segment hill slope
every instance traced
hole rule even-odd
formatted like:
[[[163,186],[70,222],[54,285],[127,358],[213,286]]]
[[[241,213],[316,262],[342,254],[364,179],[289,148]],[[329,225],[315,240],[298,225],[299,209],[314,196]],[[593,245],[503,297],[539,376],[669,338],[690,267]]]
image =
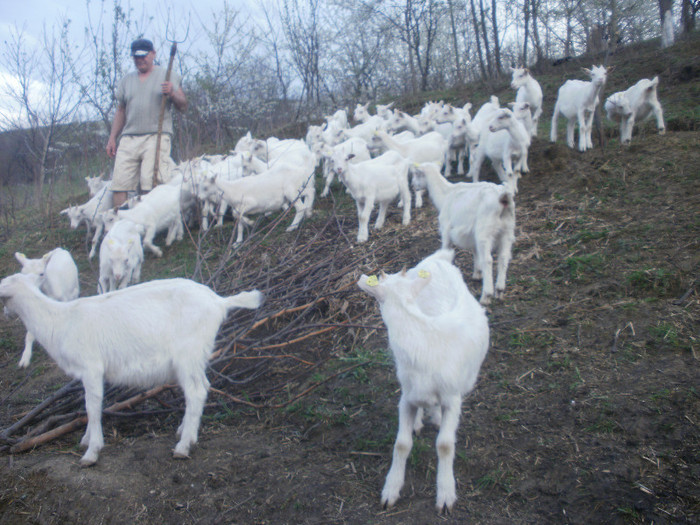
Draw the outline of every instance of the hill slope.
[[[700,228],[698,46],[691,41],[662,52],[650,44],[610,57],[616,67],[605,92],[617,91],[643,77],[661,76],[659,92],[670,132],[659,137],[649,122],[636,129],[631,147],[621,149],[612,128],[606,127],[606,146],[583,154],[544,141],[557,87],[566,78],[579,78],[576,63],[538,75],[546,94],[543,125],[530,153],[531,173],[521,180],[517,203],[517,237],[505,299],[489,308],[492,344],[474,393],[465,401],[455,464],[459,500],[448,523],[691,523],[699,520],[700,411],[698,355]],[[226,365],[240,370],[245,383],[226,383],[210,395],[199,443],[188,462],[169,458],[180,413],[105,418],[106,445],[96,468],[80,470],[76,432],[26,454],[6,455],[1,468],[0,517],[4,523],[120,522],[177,523],[435,523],[435,429],[427,427],[414,443],[402,496],[393,510],[381,510],[378,497],[389,465],[395,432],[398,389],[376,305],[352,285],[360,272],[395,271],[414,264],[439,246],[434,209],[429,204],[416,212],[410,228],[403,228],[395,210],[381,232],[371,231],[369,243],[355,247],[355,208],[338,186],[332,198],[319,201],[315,216],[294,235],[266,228],[233,258],[229,256],[230,223],[223,232],[170,247],[163,260],[147,260],[145,278],[184,275],[208,281],[220,291],[256,285],[267,291],[266,326],[245,334],[244,344],[265,340],[265,367],[253,368],[252,361],[230,359]],[[40,351],[28,372],[16,370],[23,333],[18,321],[0,323],[0,428],[5,428],[67,380]],[[69,231],[60,220],[10,240],[2,250],[3,275],[16,271],[10,255],[18,248],[33,256],[61,243],[77,254],[84,296],[94,289],[97,268],[85,259],[85,233]],[[165,395],[143,412],[178,406],[177,397]],[[466,276],[471,275],[471,257],[461,252],[456,261]],[[474,88],[470,98],[477,105],[487,98]],[[231,342],[226,329],[219,340],[222,347]],[[514,98],[504,85],[501,102]],[[475,294],[481,283],[467,280]],[[274,348],[277,338],[290,344]]]

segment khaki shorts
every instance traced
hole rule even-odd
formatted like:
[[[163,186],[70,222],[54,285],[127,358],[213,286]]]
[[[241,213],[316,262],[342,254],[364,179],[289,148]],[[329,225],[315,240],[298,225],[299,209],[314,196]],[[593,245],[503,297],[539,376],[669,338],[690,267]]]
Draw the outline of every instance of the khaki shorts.
[[[113,191],[136,191],[139,187],[144,191],[149,191],[153,185],[153,170],[155,163],[155,158],[157,134],[129,136],[121,136],[116,154],[111,189]],[[166,182],[170,179],[172,162],[170,158],[171,140],[169,134],[161,134],[158,178],[158,183]]]

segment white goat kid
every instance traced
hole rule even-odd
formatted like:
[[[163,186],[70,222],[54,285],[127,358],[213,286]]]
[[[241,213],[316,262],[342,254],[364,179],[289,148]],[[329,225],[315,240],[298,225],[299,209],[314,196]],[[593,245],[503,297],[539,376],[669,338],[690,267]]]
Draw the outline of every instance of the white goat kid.
[[[84,385],[88,422],[86,432],[80,443],[88,449],[79,462],[85,466],[94,465],[104,444],[101,421],[104,381],[117,385],[145,388],[176,381],[183,390],[185,399],[185,414],[177,433],[180,438],[173,452],[176,458],[188,457],[191,446],[197,442],[198,429],[209,385],[205,372],[219,328],[229,311],[235,308],[255,309],[261,305],[262,295],[259,291],[243,292],[223,299],[206,286],[187,279],[169,279],[149,282],[101,295],[81,298],[65,303],[48,298],[38,288],[34,276],[15,274],[0,281],[0,298],[5,300],[6,307],[17,314],[62,370],[69,376],[80,379]]]
[[[144,255],[141,238],[143,227],[128,220],[118,220],[109,230],[102,242],[100,250],[100,271],[97,292],[99,294],[125,288],[131,284],[139,282]]]
[[[592,126],[595,110],[599,102],[599,95],[606,81],[607,76],[613,69],[612,67],[595,66],[591,69],[583,68],[584,72],[591,77],[591,81],[573,80],[568,80],[559,88],[551,123],[550,140],[555,143],[557,139],[557,124],[559,113],[567,118],[567,144],[570,148],[574,148],[574,129],[577,121],[579,126],[579,142],[578,149],[583,152],[593,147],[592,138]]]
[[[58,301],[71,301],[79,296],[79,280],[77,267],[69,252],[61,248],[57,248],[36,259],[29,259],[24,254],[16,252],[15,257],[22,266],[21,274],[33,274],[38,276],[38,286],[44,294]],[[27,331],[25,339],[25,347],[18,366],[25,368],[30,364],[33,344],[35,338],[31,331]]]
[[[604,106],[608,119],[620,123],[620,139],[622,144],[627,144],[631,142],[634,124],[653,115],[656,119],[659,134],[665,134],[665,127],[662,109],[657,97],[658,76],[651,79],[642,79],[634,85],[624,91],[615,93],[608,98]]]
[[[490,122],[481,133],[478,146],[473,156],[470,160],[470,169],[468,175],[474,182],[478,182],[481,167],[485,158],[489,158],[501,181],[507,185],[513,192],[517,194],[517,180],[521,173],[529,172],[527,161],[531,137],[522,119],[530,122],[531,117],[528,103],[518,103],[514,106],[515,112],[507,109],[500,109],[495,112]]]
[[[351,154],[355,155],[349,162],[356,163],[370,160],[371,156],[366,142],[363,139],[355,137],[345,141],[332,147],[325,144],[314,152],[324,159],[323,169],[325,184],[323,190],[320,196],[323,197],[329,195],[330,187],[334,179],[335,172],[331,167],[331,158],[335,155],[347,156]]]
[[[85,177],[86,182],[89,190],[90,197],[92,197],[100,190],[104,187],[111,184],[111,181],[107,180],[103,180],[104,173],[102,173],[95,177]]]
[[[359,224],[358,229],[357,242],[362,243],[368,240],[368,224],[375,202],[380,205],[375,224],[375,229],[381,229],[384,225],[387,209],[390,203],[400,198],[403,210],[402,225],[408,225],[410,221],[411,200],[408,179],[409,162],[396,152],[387,152],[379,157],[366,161],[352,164],[353,154],[343,156],[340,152],[332,158],[332,168],[346,186],[356,202]]]
[[[377,299],[388,333],[389,345],[392,351],[401,388],[401,397],[399,403],[399,426],[393,452],[392,463],[381,494],[381,503],[386,507],[394,506],[404,482],[406,461],[412,447],[412,433],[420,410],[437,410],[440,414],[440,428],[435,442],[438,456],[436,507],[440,513],[445,509],[451,511],[457,498],[453,468],[456,434],[459,423],[462,400],[475,386],[480,368],[489,347],[489,326],[484,310],[470,293],[458,268],[453,265],[454,251],[440,250],[422,261],[411,271],[377,277],[362,275],[358,282],[360,288]]]
[[[488,182],[470,183],[451,183],[441,176],[438,167],[430,163],[412,167],[414,175],[414,184],[423,184],[427,187],[432,201],[437,209],[442,248],[446,249],[453,245],[469,251],[473,254],[474,264],[473,279],[482,279],[482,293],[480,299],[481,305],[488,305],[493,298],[501,298],[505,291],[508,268],[515,236],[515,205],[512,192],[504,185],[499,185]],[[491,253],[497,251],[497,277],[494,290],[493,273],[493,257]]]
[[[182,220],[180,204],[180,188],[167,184],[161,184],[142,197],[142,199],[134,208],[126,210],[118,210],[117,214],[119,219],[125,219],[143,226],[144,231],[143,240],[143,247],[148,249],[158,257],[162,257],[162,250],[157,246],[153,244],[153,239],[158,232],[167,230],[165,245],[170,246],[174,240],[182,240],[184,233],[184,228]]]
[[[95,217],[101,212],[105,211],[113,206],[112,195],[108,185],[101,187],[94,196],[85,203],[77,206],[72,206],[61,211],[60,214],[69,217],[71,229],[77,229],[83,221],[88,225],[88,229],[92,228]]]
[[[526,68],[511,68],[512,75],[511,88],[517,90],[515,103],[528,103],[532,114],[532,125],[529,131],[532,137],[537,136],[538,130],[538,124],[542,111],[543,94],[540,84],[531,76],[530,71]]]

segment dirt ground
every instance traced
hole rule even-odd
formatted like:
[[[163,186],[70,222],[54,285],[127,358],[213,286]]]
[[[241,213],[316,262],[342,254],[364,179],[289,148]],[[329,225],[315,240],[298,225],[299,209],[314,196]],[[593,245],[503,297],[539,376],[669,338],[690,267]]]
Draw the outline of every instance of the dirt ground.
[[[451,515],[438,515],[434,507],[436,474],[435,429],[429,426],[415,439],[401,498],[391,510],[382,509],[378,499],[390,463],[397,422],[398,389],[384,331],[355,328],[310,340],[288,351],[330,357],[314,374],[327,381],[284,409],[255,410],[211,394],[200,431],[200,439],[189,460],[171,459],[180,414],[137,418],[104,417],[106,444],[95,467],[80,469],[77,431],[25,454],[4,454],[0,459],[0,522],[5,523],[140,523],[351,524],[448,523],[513,524],[554,523],[697,523],[700,519],[700,379],[698,368],[700,236],[700,131],[671,128],[661,137],[648,125],[622,150],[615,140],[584,154],[538,139],[531,148],[531,172],[521,180],[517,203],[517,235],[505,299],[488,307],[492,342],[475,390],[464,402],[455,461],[458,501]],[[18,321],[2,321],[0,328],[0,429],[67,381],[40,349],[28,371],[16,369],[24,336]],[[415,215],[411,228],[402,228],[395,210],[381,232],[371,231],[369,243],[390,245],[411,266],[440,246],[434,209],[429,203]],[[381,326],[377,305],[354,289],[346,299],[362,316],[357,325]],[[460,252],[456,260],[465,275],[471,275],[471,258]],[[367,268],[376,264],[390,273],[402,266],[367,260]],[[356,221],[342,223],[348,239],[354,240]],[[351,363],[365,363],[350,372],[333,375]],[[474,294],[480,293],[481,283],[467,280]],[[258,382],[278,381],[281,370]]]

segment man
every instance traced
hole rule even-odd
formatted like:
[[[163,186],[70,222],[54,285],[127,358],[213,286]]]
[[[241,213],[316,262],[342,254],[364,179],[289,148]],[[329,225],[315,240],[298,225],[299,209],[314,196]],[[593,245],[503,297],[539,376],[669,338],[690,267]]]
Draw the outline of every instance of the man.
[[[170,171],[170,161],[171,137],[173,129],[172,118],[172,105],[181,112],[187,109],[187,99],[180,85],[180,77],[172,71],[170,81],[165,81],[166,69],[153,64],[156,54],[152,41],[145,39],[138,39],[131,43],[131,52],[137,71],[126,75],[120,82],[117,89],[117,108],[106,148],[107,154],[115,159],[112,187],[114,208],[118,208],[126,201],[127,191],[136,191],[139,187],[143,193],[152,189],[159,118],[162,97],[167,97],[160,144],[159,180]]]

